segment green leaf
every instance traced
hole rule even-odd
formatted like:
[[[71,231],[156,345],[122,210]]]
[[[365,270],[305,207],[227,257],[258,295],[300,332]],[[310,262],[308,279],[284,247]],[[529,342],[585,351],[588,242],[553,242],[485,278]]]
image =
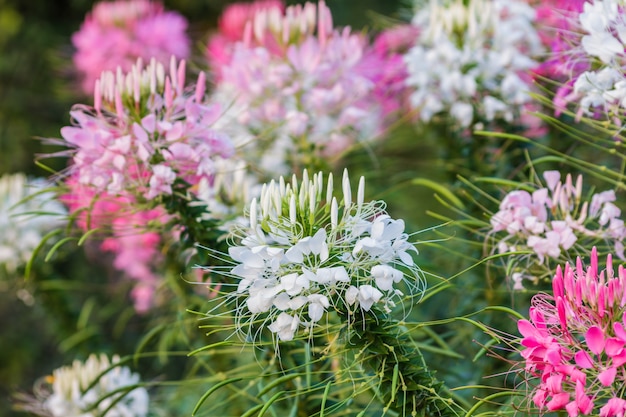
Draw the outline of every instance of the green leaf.
[[[416,178],[411,181],[412,184],[417,185],[421,185],[429,188],[433,190],[437,193],[444,197],[458,209],[463,209],[465,208],[463,204],[460,199],[455,196],[450,190],[441,184],[431,180],[424,178]]]
[[[240,377],[237,377],[235,378],[231,378],[216,384],[208,390],[203,395],[199,400],[194,408],[192,412],[192,416],[195,416],[197,412],[202,405],[208,398],[209,396],[220,388],[229,384],[240,381],[244,378]]]

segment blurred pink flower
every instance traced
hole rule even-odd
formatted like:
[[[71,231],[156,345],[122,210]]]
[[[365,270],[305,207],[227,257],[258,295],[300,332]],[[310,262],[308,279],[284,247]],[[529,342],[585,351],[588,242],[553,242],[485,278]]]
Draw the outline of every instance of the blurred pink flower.
[[[406,24],[385,30],[376,37],[372,46],[366,53],[360,66],[361,73],[371,80],[374,85],[373,93],[382,108],[383,117],[396,116],[387,121],[391,122],[400,115],[396,113],[409,107],[409,99],[411,91],[405,82],[408,74],[403,55],[413,44],[418,35],[419,31],[415,26]]]
[[[162,208],[142,210],[137,208],[137,202],[127,195],[119,195],[115,196],[104,193],[97,194],[93,188],[81,185],[75,178],[69,178],[66,183],[70,191],[60,199],[68,205],[70,215],[77,215],[77,224],[84,232],[100,228],[106,237],[101,244],[100,249],[114,253],[113,266],[137,283],[131,294],[137,311],[141,313],[145,312],[152,306],[153,294],[160,279],[154,272],[163,260],[160,251],[162,240],[162,231],[154,231],[154,224],[165,225],[169,218]]]
[[[538,2],[535,6],[537,23],[536,24],[539,35],[548,52],[537,67],[531,71],[536,78],[546,78],[552,82],[556,81],[560,84],[557,88],[553,101],[557,116],[563,111],[573,91],[573,80],[590,68],[590,62],[579,46],[582,35],[579,27],[578,16],[583,10],[584,0],[551,0]]]
[[[187,22],[183,16],[175,12],[165,11],[161,3],[148,0],[116,0],[98,2],[86,17],[79,31],[72,36],[72,41],[76,49],[73,62],[82,78],[82,88],[86,94],[92,94],[95,82],[105,70],[115,71],[119,67],[124,71],[130,70],[138,58],[143,58],[146,62],[153,58],[162,63],[168,63],[172,56],[182,60],[189,56],[190,41],[186,34]]]
[[[218,77],[220,73],[220,67],[229,63],[232,57],[234,44],[239,41],[243,41],[246,30],[251,31],[251,26],[256,15],[262,11],[275,11],[282,15],[285,9],[284,4],[282,0],[258,0],[251,3],[234,3],[226,7],[219,19],[218,24],[218,33],[212,35],[208,43],[206,53],[209,62],[214,69],[213,73]],[[245,26],[249,26],[248,30]]]

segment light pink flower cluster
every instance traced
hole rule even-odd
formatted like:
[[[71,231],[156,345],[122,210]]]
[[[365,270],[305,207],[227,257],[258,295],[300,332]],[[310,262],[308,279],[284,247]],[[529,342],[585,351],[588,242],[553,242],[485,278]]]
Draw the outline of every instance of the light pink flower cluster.
[[[559,265],[553,278],[553,295],[541,293],[533,297],[529,320],[519,320],[518,328],[523,337],[521,354],[525,361],[525,382],[532,385],[532,397],[528,399],[540,412],[565,410],[570,417],[581,415],[591,415],[603,417],[623,416],[626,412],[626,402],[623,398],[623,389],[626,382],[626,296],[626,272],[620,264],[616,276],[613,269],[611,254],[607,258],[606,270],[599,271],[596,247],[591,252],[591,264],[586,270],[578,257],[575,268],[568,263],[563,271]]]
[[[72,172],[80,184],[91,186],[98,192],[105,191],[113,195],[129,194],[137,198],[150,200],[162,195],[171,195],[174,182],[178,180],[192,186],[198,184],[201,179],[212,179],[216,160],[232,156],[234,149],[229,137],[210,127],[220,115],[220,107],[204,101],[205,75],[200,74],[194,94],[186,94],[185,89],[185,62],[181,61],[179,65],[172,58],[170,74],[166,76],[163,66],[152,60],[149,66],[144,69],[140,59],[128,74],[107,72],[96,82],[95,107],[75,106],[70,113],[77,125],[61,128],[61,134],[68,144],[74,148]]]
[[[162,226],[170,219],[161,203],[176,192],[187,198],[194,198],[196,193],[213,183],[217,167],[235,152],[229,137],[210,127],[219,115],[219,107],[205,101],[205,76],[200,74],[197,85],[189,89],[185,89],[185,61],[178,63],[172,58],[168,75],[162,65],[153,60],[144,69],[140,59],[128,74],[106,72],[96,81],[94,108],[77,104],[70,113],[77,125],[62,128],[61,133],[73,157],[67,183],[71,191],[65,198],[71,213],[78,213],[78,226],[85,231],[97,228],[109,233],[102,245],[103,249],[115,253],[114,266],[139,283],[132,293],[138,311],[146,311],[150,306],[159,280],[154,271],[161,259],[158,252],[165,234],[155,232],[154,226]]]
[[[95,82],[103,71],[108,70],[114,71],[119,67],[124,71],[129,71],[139,57],[147,61],[153,58],[162,63],[167,64],[172,56],[182,60],[188,58],[190,42],[186,34],[187,22],[183,16],[175,12],[165,11],[162,4],[148,0],[117,0],[98,2],[87,16],[79,31],[73,35],[72,41],[76,49],[74,64],[83,77],[82,87],[86,94],[92,93]]]
[[[303,166],[315,166],[315,161],[338,155],[356,143],[374,139],[381,131],[380,107],[374,95],[374,79],[379,76],[374,72],[383,66],[383,57],[368,56],[369,46],[364,36],[351,33],[350,28],[334,31],[330,11],[322,0],[316,7],[313,3],[288,7],[283,14],[279,6],[258,9],[245,28],[242,41],[235,43],[230,61],[216,68],[218,72],[216,94],[223,103],[230,104],[231,129],[240,125],[241,131],[231,135],[251,144],[249,151],[255,155],[251,160],[260,161],[261,168],[272,175],[283,174]]]
[[[562,253],[571,250],[576,242],[585,245],[602,241],[611,242],[620,259],[624,259],[624,249],[623,240],[626,236],[624,221],[620,219],[621,210],[613,203],[616,199],[615,192],[611,190],[595,194],[587,201],[583,201],[582,188],[582,176],[578,176],[575,184],[570,174],[566,175],[565,183],[561,183],[561,174],[557,171],[546,171],[543,175],[547,185],[532,192],[524,190],[516,190],[507,194],[501,203],[499,211],[490,218],[491,226],[490,237],[499,232],[506,232],[505,236],[497,240],[496,246],[499,253],[505,253],[510,251],[529,250],[533,252],[537,264],[543,264],[546,258],[558,259]],[[521,278],[531,278],[518,273],[513,277],[517,288],[521,288]],[[591,239],[581,242],[580,239]]]

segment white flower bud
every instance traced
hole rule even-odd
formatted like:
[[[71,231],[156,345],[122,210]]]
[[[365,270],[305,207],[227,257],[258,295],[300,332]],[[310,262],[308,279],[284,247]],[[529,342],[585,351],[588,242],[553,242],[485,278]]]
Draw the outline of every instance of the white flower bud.
[[[348,211],[352,203],[351,196],[351,188],[349,180],[348,171],[349,170],[345,169],[343,175],[342,185],[343,193],[344,205]]]

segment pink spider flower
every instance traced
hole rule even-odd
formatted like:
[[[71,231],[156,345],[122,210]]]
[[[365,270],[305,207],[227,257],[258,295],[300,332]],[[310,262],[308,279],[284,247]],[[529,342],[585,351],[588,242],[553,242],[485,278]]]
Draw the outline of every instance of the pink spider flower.
[[[499,209],[491,218],[491,230],[488,234],[488,238],[499,236],[494,244],[499,253],[513,252],[521,250],[529,250],[535,254],[526,257],[530,264],[545,264],[546,259],[561,259],[562,255],[573,249],[575,244],[595,244],[602,241],[611,244],[620,259],[624,259],[624,250],[623,241],[626,236],[626,228],[620,217],[621,211],[614,203],[616,196],[613,190],[593,194],[589,200],[583,198],[583,181],[580,175],[575,182],[570,174],[566,176],[565,182],[561,182],[561,174],[557,171],[547,171],[543,174],[546,185],[531,192],[524,190],[515,190],[508,193],[501,202]],[[522,278],[537,279],[515,271],[514,275],[515,289],[523,289],[521,282]]]
[[[607,258],[606,269],[599,271],[597,250],[594,246],[591,252],[590,265],[586,269],[578,257],[574,268],[568,262],[563,269],[559,266],[553,280],[553,294],[541,293],[532,298],[529,318],[518,321],[518,329],[522,335],[520,352],[524,360],[524,381],[532,386],[530,401],[540,412],[565,410],[570,417],[581,415],[622,416],[626,402],[619,400],[622,388],[626,382],[626,351],[625,308],[626,302],[626,270],[620,265],[615,275],[611,254]]]
[[[212,181],[216,161],[233,156],[234,148],[228,136],[211,127],[220,115],[220,107],[205,100],[205,76],[201,72],[196,86],[190,91],[185,88],[185,60],[178,63],[172,58],[168,76],[163,66],[153,59],[145,69],[140,59],[128,74],[118,69],[117,73],[105,72],[96,82],[94,108],[76,104],[71,112],[75,125],[62,128],[61,133],[67,145],[72,148],[73,164],[70,169],[80,184],[92,187],[97,191],[113,194],[129,194],[140,200],[152,200],[158,197],[172,194],[172,187],[176,181],[182,181],[192,188],[204,179]]]
[[[115,71],[119,67],[124,71],[129,71],[139,57],[147,61],[153,58],[166,65],[172,56],[183,60],[189,56],[190,40],[186,34],[187,22],[183,16],[175,12],[165,10],[161,3],[148,0],[117,0],[113,1],[102,1],[96,4],[86,17],[79,31],[71,37],[76,50],[73,61],[82,78],[82,86],[85,93],[89,94],[93,92],[95,82],[105,70]]]
[[[249,159],[257,164],[261,171],[273,175],[284,174],[298,168],[324,166],[350,148],[362,142],[374,140],[382,131],[381,105],[376,100],[374,80],[384,78],[384,56],[369,53],[370,48],[364,36],[351,33],[350,28],[333,29],[332,15],[322,0],[316,5],[311,3],[288,7],[282,14],[278,8],[259,10],[246,26],[243,40],[234,45],[231,60],[226,64],[216,68],[218,82],[215,95],[223,102],[229,104],[228,116],[232,121],[227,126],[233,137],[248,145]]]
[[[578,16],[583,10],[584,0],[551,0],[538,2],[535,6],[538,33],[548,52],[537,67],[532,70],[533,75],[538,78],[543,78],[559,82],[553,100],[557,116],[563,111],[574,94],[574,81],[581,74],[590,68],[590,61],[578,46],[582,35],[578,22]]]
[[[145,311],[153,304],[154,292],[160,281],[155,271],[162,260],[159,251],[164,239],[170,239],[169,231],[156,232],[154,226],[165,226],[176,213],[168,215],[164,203],[181,195],[186,204],[199,198],[198,194],[213,184],[219,167],[234,154],[234,148],[228,136],[212,127],[220,113],[219,107],[207,101],[205,95],[205,75],[201,73],[195,86],[185,87],[185,61],[178,63],[172,58],[168,73],[162,65],[153,60],[144,68],[140,59],[128,74],[124,74],[120,68],[116,73],[104,72],[96,82],[93,108],[82,105],[74,106],[71,113],[76,125],[62,128],[61,133],[72,157],[67,183],[71,192],[65,199],[80,228],[85,231],[99,228],[106,234],[101,248],[115,254],[113,266],[138,283],[132,293],[138,311]]]

